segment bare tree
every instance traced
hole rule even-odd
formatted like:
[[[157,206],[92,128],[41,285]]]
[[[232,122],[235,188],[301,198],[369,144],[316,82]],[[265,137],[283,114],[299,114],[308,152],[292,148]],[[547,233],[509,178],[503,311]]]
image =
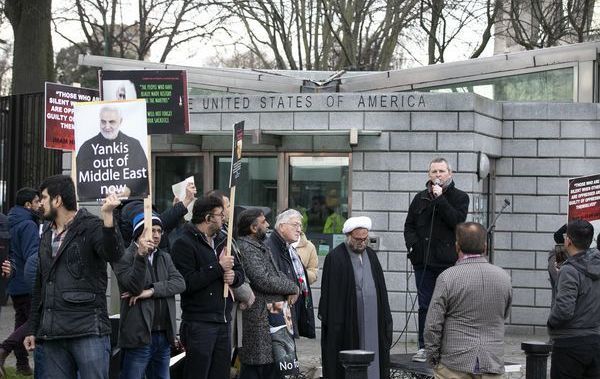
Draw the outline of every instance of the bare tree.
[[[401,31],[415,19],[418,0],[280,0],[232,0],[228,2],[222,2],[221,6],[234,16],[244,28],[246,36],[234,43],[243,45],[254,54],[266,65],[272,58],[276,63],[276,67],[280,69],[337,70],[341,69],[362,70],[387,69],[392,63]]]
[[[592,29],[592,23],[595,0],[567,0],[566,4],[561,0],[511,0],[505,10],[505,19],[509,21],[510,28],[507,28],[507,34],[518,44],[528,50],[553,46],[568,43],[583,42],[597,34],[597,30]]]
[[[218,7],[211,7],[212,2],[208,0],[135,0],[136,21],[128,24],[123,21],[125,12],[131,12],[131,7],[124,0],[74,0],[73,4],[60,12],[54,19],[55,31],[74,45],[79,46],[81,42],[70,39],[63,31],[64,23],[78,23],[84,35],[89,51],[93,54],[132,58],[142,60],[148,58],[152,49],[159,49],[160,62],[165,62],[168,56],[175,48],[197,39],[207,38],[220,28],[223,17],[218,11]]]
[[[472,52],[469,56],[473,58],[480,56],[491,39],[491,32],[501,6],[500,0],[421,0],[419,10],[419,24],[427,39],[427,46],[428,64],[444,63],[447,49],[456,46],[458,40],[462,34],[468,33],[471,37],[466,46],[474,46]],[[481,35],[480,39],[474,39],[472,35]]]

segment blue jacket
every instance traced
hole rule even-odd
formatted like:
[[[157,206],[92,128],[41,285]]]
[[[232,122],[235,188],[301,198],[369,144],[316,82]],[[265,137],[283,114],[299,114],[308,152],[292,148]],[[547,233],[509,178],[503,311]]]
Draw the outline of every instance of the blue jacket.
[[[31,294],[32,288],[32,282],[24,279],[24,270],[26,265],[38,252],[40,240],[38,218],[32,211],[22,206],[14,206],[9,212],[8,216],[10,228],[10,257],[15,267],[15,273],[8,283],[7,291],[10,296]]]

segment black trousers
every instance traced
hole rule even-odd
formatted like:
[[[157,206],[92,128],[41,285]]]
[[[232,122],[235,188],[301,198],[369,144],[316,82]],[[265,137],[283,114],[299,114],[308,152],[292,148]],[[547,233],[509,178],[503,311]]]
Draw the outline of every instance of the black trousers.
[[[600,341],[585,341],[586,337],[581,337],[579,342],[573,346],[569,343],[567,346],[557,345],[556,340],[553,348],[551,358],[551,379],[596,379],[600,378]]]
[[[15,313],[15,318],[14,331],[0,345],[7,353],[14,352],[17,362],[17,366],[28,366],[28,352],[24,349],[23,341],[27,332],[26,323],[30,314],[31,302],[31,295],[14,295],[16,296],[11,296]]]
[[[229,323],[217,323],[194,321],[182,321],[180,329],[180,335],[186,351],[184,374],[184,378],[191,379],[228,379],[230,375],[231,349],[231,344],[230,327]]]
[[[269,364],[259,365],[248,365],[242,363],[239,379],[277,379],[282,378],[274,363]]]

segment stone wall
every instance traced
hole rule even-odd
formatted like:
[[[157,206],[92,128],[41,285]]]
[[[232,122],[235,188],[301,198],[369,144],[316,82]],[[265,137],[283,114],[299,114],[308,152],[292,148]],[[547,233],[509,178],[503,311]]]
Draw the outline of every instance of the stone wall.
[[[551,296],[547,272],[547,251],[553,246],[552,233],[566,221],[567,203],[567,178],[598,172],[600,148],[600,107],[595,104],[499,103],[471,94],[369,93],[360,94],[341,93],[337,94],[299,94],[235,95],[224,97],[192,97],[190,109],[191,133],[202,134],[193,147],[180,138],[170,144],[168,136],[153,137],[153,151],[228,151],[230,147],[230,131],[234,122],[245,120],[247,130],[255,129],[279,135],[279,144],[243,145],[246,152],[351,153],[351,215],[366,215],[373,219],[373,234],[380,236],[379,258],[385,271],[396,338],[404,329],[415,299],[415,284],[403,237],[403,227],[410,201],[425,186],[428,161],[437,156],[446,157],[454,168],[456,185],[470,194],[471,202],[469,219],[476,217],[479,210],[473,203],[486,195],[487,190],[477,176],[477,152],[486,153],[495,165],[497,177],[495,181],[496,201],[498,210],[506,197],[512,203],[498,222],[495,235],[495,263],[505,268],[511,275],[513,284],[513,305],[508,331],[527,333],[544,333]],[[416,304],[404,335],[413,341],[416,337]],[[358,144],[350,147],[348,135],[351,128],[359,130]],[[314,285],[315,304],[318,304],[320,281]]]

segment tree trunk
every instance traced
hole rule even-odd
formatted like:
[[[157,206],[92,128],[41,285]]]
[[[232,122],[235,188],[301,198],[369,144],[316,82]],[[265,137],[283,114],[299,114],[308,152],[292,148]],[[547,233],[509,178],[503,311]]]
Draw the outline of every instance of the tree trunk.
[[[51,0],[24,1],[20,0],[6,0],[5,7],[5,13],[12,26],[14,34],[14,44],[12,90],[13,94],[40,92],[44,91],[44,82],[54,80],[53,54],[51,34]]]

